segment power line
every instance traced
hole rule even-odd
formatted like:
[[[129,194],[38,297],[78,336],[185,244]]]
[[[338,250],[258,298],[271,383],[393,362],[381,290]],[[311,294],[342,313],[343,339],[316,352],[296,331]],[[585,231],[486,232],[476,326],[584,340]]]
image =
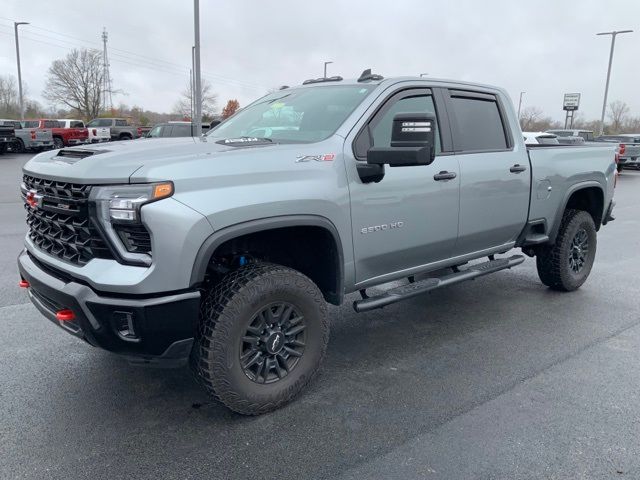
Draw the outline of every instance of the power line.
[[[175,70],[179,69],[182,74],[186,76],[189,70],[186,66],[160,59],[113,47],[110,47],[111,55],[137,62],[144,61],[148,66],[145,68],[153,68],[157,66],[157,70],[168,73],[178,73]],[[208,73],[203,71],[202,74],[214,83],[255,90],[258,91],[265,88],[264,86],[220,75]],[[85,43],[96,45],[102,45],[100,43],[65,34],[41,27],[33,25],[29,28],[33,28]],[[69,44],[78,47],[85,47],[75,43],[35,32],[29,32],[29,34],[63,43]],[[60,48],[65,48],[60,45],[56,44],[50,44]],[[11,20],[5,17],[0,17],[0,19]],[[33,41],[39,41],[31,38],[29,39]],[[159,62],[166,65],[158,65]],[[40,40],[40,43],[47,43]],[[113,52],[123,52],[121,54]],[[131,56],[139,58],[130,58]],[[138,63],[132,64],[138,66]],[[170,72],[166,69],[172,69]]]

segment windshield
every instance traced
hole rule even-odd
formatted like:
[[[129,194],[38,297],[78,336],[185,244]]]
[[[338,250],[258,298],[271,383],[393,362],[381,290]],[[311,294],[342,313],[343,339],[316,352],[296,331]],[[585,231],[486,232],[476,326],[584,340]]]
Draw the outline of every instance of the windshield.
[[[375,85],[334,85],[319,87],[277,91],[255,102],[207,133],[208,137],[218,140],[229,139],[255,138],[259,140],[267,139],[274,142],[310,143],[325,139],[332,135],[351,113],[375,87]]]

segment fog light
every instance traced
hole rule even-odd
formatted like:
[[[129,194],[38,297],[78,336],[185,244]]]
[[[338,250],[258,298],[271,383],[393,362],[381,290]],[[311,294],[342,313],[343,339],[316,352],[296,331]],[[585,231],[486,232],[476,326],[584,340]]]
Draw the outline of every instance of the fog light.
[[[125,341],[136,342],[141,341],[135,330],[133,318],[133,312],[121,311],[115,311],[112,315],[112,324],[118,336]]]

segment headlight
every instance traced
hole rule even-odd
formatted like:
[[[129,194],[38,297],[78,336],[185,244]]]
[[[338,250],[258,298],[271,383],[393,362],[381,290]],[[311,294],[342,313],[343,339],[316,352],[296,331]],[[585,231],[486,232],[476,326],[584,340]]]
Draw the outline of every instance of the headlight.
[[[140,239],[141,231],[146,232],[141,220],[141,208],[146,204],[171,196],[174,191],[172,182],[163,182],[152,184],[137,184],[93,187],[89,199],[95,210],[95,217],[111,244],[123,260],[129,263],[147,266],[151,264],[150,238],[148,242],[149,248],[141,249],[135,239]]]

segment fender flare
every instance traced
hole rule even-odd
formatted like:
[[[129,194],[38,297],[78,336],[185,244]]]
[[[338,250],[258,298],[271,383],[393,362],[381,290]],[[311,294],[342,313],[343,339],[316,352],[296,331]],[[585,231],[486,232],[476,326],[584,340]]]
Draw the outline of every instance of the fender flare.
[[[604,189],[601,183],[595,180],[591,180],[585,181],[573,185],[566,191],[561,207],[556,212],[553,225],[549,235],[549,239],[550,243],[554,243],[558,234],[563,215],[565,211],[570,198],[576,192],[587,188],[596,187],[602,192],[603,198],[603,208],[606,210]],[[602,213],[604,219],[604,210]],[[595,228],[599,228],[598,224]]]
[[[328,218],[317,215],[287,215],[253,220],[228,226],[216,231],[204,241],[199,249],[194,262],[190,278],[190,287],[195,287],[203,282],[210,259],[217,248],[224,243],[234,238],[253,233],[281,228],[310,226],[323,228],[330,232],[336,245],[338,256],[336,298],[332,299],[341,304],[344,294],[344,258],[342,242],[338,231],[334,224]]]

